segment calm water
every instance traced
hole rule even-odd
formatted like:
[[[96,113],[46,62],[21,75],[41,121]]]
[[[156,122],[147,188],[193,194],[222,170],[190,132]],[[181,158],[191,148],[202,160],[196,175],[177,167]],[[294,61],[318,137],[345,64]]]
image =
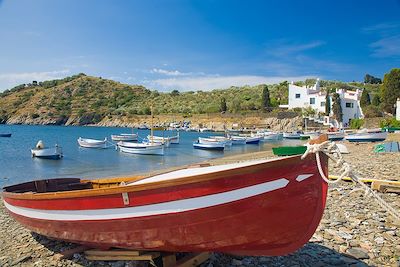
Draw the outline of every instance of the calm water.
[[[197,162],[228,155],[268,150],[273,146],[285,143],[290,143],[294,141],[286,141],[275,143],[261,143],[257,145],[231,146],[232,148],[223,152],[198,150],[192,148],[192,142],[199,136],[207,136],[211,133],[180,132],[180,144],[172,145],[166,149],[164,156],[126,154],[117,151],[113,148],[105,149],[94,149],[80,148],[77,143],[77,137],[100,139],[107,137],[111,140],[110,134],[131,133],[131,129],[127,128],[107,127],[48,126],[6,125],[0,125],[0,133],[12,133],[12,138],[0,138],[0,187],[40,178],[71,177],[92,178],[129,175]],[[30,148],[34,147],[38,140],[43,140],[47,146],[52,146],[56,143],[62,146],[64,157],[60,160],[46,160],[31,157]],[[139,137],[146,137],[150,131],[146,130],[134,130],[139,133]],[[155,131],[155,135],[162,135],[162,132]]]

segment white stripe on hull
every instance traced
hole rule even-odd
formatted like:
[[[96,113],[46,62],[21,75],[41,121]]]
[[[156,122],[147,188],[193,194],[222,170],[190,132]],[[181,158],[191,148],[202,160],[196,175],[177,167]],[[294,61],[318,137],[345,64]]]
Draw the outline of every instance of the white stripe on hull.
[[[279,189],[286,187],[289,182],[286,178],[281,178],[276,180],[255,185],[230,191],[221,193],[198,197],[161,203],[134,207],[107,209],[85,210],[41,210],[14,206],[9,204],[5,200],[4,203],[7,209],[16,214],[27,217],[37,219],[63,221],[99,220],[105,220],[131,218],[166,214],[177,213],[205,208],[232,202],[255,196]]]

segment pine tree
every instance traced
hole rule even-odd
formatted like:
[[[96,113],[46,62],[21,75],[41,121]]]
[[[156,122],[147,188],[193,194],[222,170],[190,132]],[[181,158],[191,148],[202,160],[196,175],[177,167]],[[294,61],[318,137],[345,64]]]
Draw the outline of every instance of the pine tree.
[[[382,95],[382,99],[383,108],[384,110],[393,114],[395,110],[394,105],[396,102],[397,98],[400,98],[400,69],[398,68],[394,68],[396,69],[392,69],[389,73],[385,74],[383,83],[381,87],[382,92],[381,97]]]
[[[269,92],[268,86],[266,85],[261,85],[263,86],[262,93],[262,105],[261,105],[264,110],[269,111],[270,111],[271,105],[270,97]]]
[[[371,104],[370,95],[369,97],[369,93],[364,87],[364,89],[361,96],[360,101],[360,103],[361,107],[365,107],[370,105]]]
[[[342,112],[340,96],[340,95],[336,93],[334,94],[333,95],[333,101],[332,110],[335,118],[338,122],[342,122],[343,113]]]

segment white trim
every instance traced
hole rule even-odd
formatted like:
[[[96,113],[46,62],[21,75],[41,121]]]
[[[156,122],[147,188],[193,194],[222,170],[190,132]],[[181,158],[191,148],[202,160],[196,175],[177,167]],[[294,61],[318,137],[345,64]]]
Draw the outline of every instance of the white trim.
[[[276,180],[255,185],[230,191],[221,193],[198,197],[155,204],[134,207],[107,209],[85,210],[41,210],[14,206],[9,204],[5,200],[4,203],[7,209],[16,214],[31,218],[47,220],[66,221],[95,220],[104,220],[130,218],[183,212],[193,210],[210,207],[244,199],[286,187],[289,182],[286,178],[281,178]]]
[[[313,174],[301,174],[303,175],[298,175],[296,179],[299,183],[300,182],[309,178],[313,176]]]

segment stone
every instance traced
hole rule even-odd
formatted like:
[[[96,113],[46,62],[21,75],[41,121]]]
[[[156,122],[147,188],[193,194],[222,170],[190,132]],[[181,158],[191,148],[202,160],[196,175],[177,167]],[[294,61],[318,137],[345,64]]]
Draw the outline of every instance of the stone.
[[[385,242],[383,237],[378,237],[373,240],[378,244],[383,244]]]
[[[361,248],[349,248],[346,253],[358,259],[369,259],[369,255],[368,255],[367,251]]]
[[[242,265],[242,261],[237,259],[232,259],[231,264],[235,266],[239,266]]]

